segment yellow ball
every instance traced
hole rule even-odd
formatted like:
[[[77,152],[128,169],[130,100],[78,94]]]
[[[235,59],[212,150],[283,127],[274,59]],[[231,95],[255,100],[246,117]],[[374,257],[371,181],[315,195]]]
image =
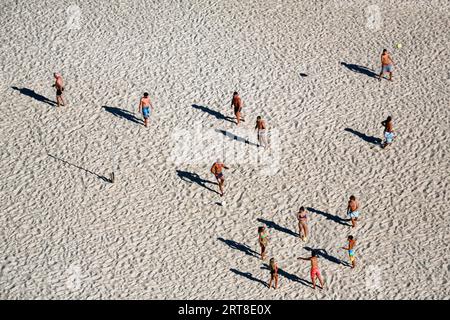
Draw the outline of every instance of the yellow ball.
[[[399,43],[397,45],[396,43],[396,48],[399,49],[403,46]]]

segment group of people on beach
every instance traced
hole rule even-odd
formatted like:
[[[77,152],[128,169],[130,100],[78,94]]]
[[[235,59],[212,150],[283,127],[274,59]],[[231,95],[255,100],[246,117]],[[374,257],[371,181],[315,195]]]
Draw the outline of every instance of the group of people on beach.
[[[324,287],[324,282],[319,268],[318,255],[317,251],[312,249],[310,257],[299,257],[298,260],[310,261],[311,265],[310,274],[312,283],[314,290],[316,287],[316,278],[318,279],[322,288]],[[210,171],[216,178],[221,197],[224,197],[224,185],[225,181],[223,171],[225,169],[230,169],[219,158],[212,166]],[[308,221],[306,209],[302,206],[299,210],[297,214],[299,237],[302,241],[307,242],[309,234],[307,221]],[[152,103],[147,92],[145,92],[139,102],[139,113],[142,113],[145,127],[148,127],[150,115],[154,110]],[[263,118],[259,115],[256,119],[255,129],[257,132],[257,146],[267,148],[268,146],[266,135],[267,126]],[[381,58],[381,71],[378,77],[380,81],[384,76],[384,74],[388,74],[388,80],[392,82],[393,61],[386,49],[384,49]],[[384,140],[381,144],[382,149],[388,146],[393,142],[395,136],[392,117],[390,116],[381,123],[384,128]],[[359,204],[355,196],[351,195],[348,202],[347,211],[347,215],[352,224],[352,228],[355,228],[359,217]],[[241,122],[245,121],[242,117],[243,102],[238,92],[234,92],[231,101],[231,107],[235,117],[237,127]],[[266,259],[266,253],[269,240],[269,236],[264,225],[258,228],[258,241],[261,250],[260,255],[262,261]],[[54,73],[55,82],[53,86],[56,90],[57,107],[64,106],[65,102],[62,96],[64,91],[64,84],[61,74]],[[341,248],[347,251],[352,268],[356,267],[355,249],[356,241],[352,235],[347,236],[348,245]],[[278,286],[278,265],[273,256],[269,262],[269,266],[271,277],[268,285],[270,289],[273,282],[275,290]]]
[[[316,279],[318,279],[322,288],[324,288],[324,281],[319,268],[318,255],[317,250],[311,250],[311,257],[299,257],[298,260],[310,261],[311,265],[310,274],[313,289],[316,289]],[[302,205],[297,214],[299,238],[305,242],[307,241],[308,237],[307,213],[306,209]],[[351,195],[347,207],[347,215],[350,219],[352,223],[352,228],[356,228],[356,222],[360,214],[358,210],[359,208],[359,204],[355,196]],[[258,241],[261,250],[260,253],[261,260],[265,260],[267,258],[266,253],[269,240],[269,236],[264,225],[263,226],[258,227]],[[348,243],[347,247],[341,247],[348,252],[349,259],[351,263],[351,268],[355,268],[356,266],[355,250],[356,240],[351,234],[347,238]],[[269,289],[272,287],[273,282],[276,290],[278,286],[278,266],[273,256],[269,263],[270,274]]]

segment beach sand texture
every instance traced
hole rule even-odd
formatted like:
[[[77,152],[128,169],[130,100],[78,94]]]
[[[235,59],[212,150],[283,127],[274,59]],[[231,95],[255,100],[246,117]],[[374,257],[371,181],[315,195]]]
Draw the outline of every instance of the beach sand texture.
[[[450,207],[449,1],[397,1],[336,0],[332,1],[256,0],[232,1],[73,1],[69,2],[5,0],[0,4],[0,94],[0,299],[450,299]],[[269,225],[268,257],[275,257],[281,270],[279,290],[265,288],[271,274],[258,257],[257,226]],[[325,290],[311,289],[308,264],[295,258],[310,255],[310,249],[321,249],[320,267],[327,286]],[[258,152],[254,122],[259,114],[265,118],[271,131],[271,149]],[[225,203],[222,207],[210,166],[219,157],[231,168],[225,171]],[[394,81],[377,81],[381,49],[388,48],[395,62]],[[307,244],[298,239],[295,214],[301,205],[309,208],[310,235]],[[392,146],[384,150],[377,144],[382,135],[381,121],[391,114],[398,137]],[[353,193],[361,203],[361,218],[355,231],[350,229],[345,212],[348,199]],[[65,79],[67,106],[56,110],[52,73],[60,72]],[[229,100],[236,89],[244,100],[244,123],[236,129]],[[139,98],[147,90],[155,108],[146,129],[137,110]],[[351,271],[344,247],[349,233],[357,237],[357,268]],[[115,183],[108,182],[110,172],[115,171]]]

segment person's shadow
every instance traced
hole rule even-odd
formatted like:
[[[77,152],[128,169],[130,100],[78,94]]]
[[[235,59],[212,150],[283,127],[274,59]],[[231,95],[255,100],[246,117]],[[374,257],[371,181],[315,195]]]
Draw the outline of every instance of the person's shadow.
[[[101,107],[105,109],[104,110],[112,114],[117,117],[125,119],[138,124],[142,124],[144,123],[141,119],[137,118],[134,114],[126,110],[114,107],[104,106]]]
[[[352,226],[351,225],[347,223],[348,219],[344,219],[336,215],[332,215],[332,214],[321,211],[310,207],[306,208],[309,212],[310,212],[324,216],[327,220],[331,220],[342,225],[348,226]]]
[[[231,139],[231,140],[235,140],[239,142],[242,142],[249,145],[258,146],[257,144],[251,142],[247,139],[245,139],[227,131],[218,129],[215,129],[215,131],[221,133],[225,136]]]
[[[238,250],[246,254],[247,255],[254,257],[259,257],[259,255],[256,251],[252,250],[249,246],[245,244],[239,243],[233,240],[227,240],[220,237],[219,236],[218,240],[224,243],[233,249]]]
[[[305,246],[304,249],[310,252],[315,252],[318,257],[321,257],[331,262],[335,263],[339,265],[350,266],[351,268],[351,265],[344,261],[340,259],[330,255],[328,253],[325,249],[315,249]]]
[[[243,272],[233,268],[230,268],[230,271],[238,275],[246,278],[252,281],[254,281],[261,284],[266,287],[268,287],[268,284],[260,279],[256,278],[249,272]]]
[[[219,112],[211,109],[205,106],[202,106],[194,104],[192,106],[193,108],[204,112],[209,114],[219,120],[223,120],[228,121],[232,123],[235,123],[234,119],[230,117],[226,116]]]
[[[343,62],[341,62],[341,66],[342,65],[351,71],[357,73],[363,74],[373,78],[378,78],[378,74],[375,73],[373,69],[370,69],[364,66],[362,66],[354,64],[350,64]]]
[[[190,183],[195,183],[204,188],[212,192],[216,193],[220,195],[220,193],[208,187],[206,184],[209,184],[218,185],[218,183],[207,180],[201,178],[198,174],[185,171],[177,170],[176,171],[178,176],[184,181]]]
[[[281,226],[272,221],[270,221],[260,218],[258,218],[257,221],[262,223],[266,225],[269,228],[275,229],[275,230],[286,233],[286,234],[291,235],[295,237],[299,237],[299,234],[296,233],[292,231],[291,230]]]
[[[356,131],[350,128],[346,128],[343,130],[351,133],[357,136],[361,139],[369,143],[376,145],[381,145],[382,141],[380,138],[375,137],[366,135],[366,134]]]
[[[13,86],[11,88],[17,91],[22,94],[32,98],[40,102],[46,103],[47,104],[51,106],[56,106],[57,104],[56,102],[49,99],[37,93],[33,90],[26,88],[20,88]]]
[[[68,165],[76,168],[90,174],[95,176],[100,179],[106,182],[111,182],[109,183],[113,182],[109,179],[96,173],[89,170],[76,165],[69,162],[65,160],[59,158],[53,155],[48,153],[48,156],[56,160],[64,163]]]
[[[283,277],[291,281],[296,282],[301,284],[312,288],[313,286],[312,282],[309,281],[301,278],[296,275],[292,274],[289,273],[280,268],[278,268],[278,274]],[[270,268],[268,264],[265,264],[260,268],[266,270],[270,270]]]

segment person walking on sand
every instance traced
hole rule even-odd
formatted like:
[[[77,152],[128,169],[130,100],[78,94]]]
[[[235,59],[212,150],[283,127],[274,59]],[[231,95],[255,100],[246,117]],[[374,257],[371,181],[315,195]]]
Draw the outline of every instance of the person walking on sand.
[[[262,227],[258,227],[258,241],[260,245],[261,251],[261,260],[265,260],[266,256],[266,250],[268,243],[269,238],[264,226],[260,226]]]
[[[354,248],[356,244],[356,241],[352,235],[349,235],[347,239],[348,241],[348,247],[343,247],[341,248],[348,251],[349,258],[352,265],[352,269],[356,267],[356,262]]]
[[[394,129],[393,126],[392,117],[390,116],[388,116],[386,120],[382,121],[381,123],[384,128],[384,136],[385,140],[382,144],[381,147],[384,148],[391,144],[393,141],[395,137]]]
[[[153,107],[150,100],[149,95],[146,91],[143,95],[143,97],[141,97],[139,105],[139,113],[141,113],[142,112],[144,120],[144,123],[145,127],[148,127],[148,120],[150,116],[150,108],[153,113]]]
[[[393,67],[394,63],[387,50],[388,49],[384,49],[382,54],[381,57],[381,65],[382,63],[381,71],[379,77],[380,82],[381,80],[381,79],[384,75],[386,72],[389,76],[388,80],[391,81],[392,81],[392,75]]]
[[[352,228],[355,228],[359,215],[360,214],[358,210],[359,208],[359,204],[356,199],[355,196],[351,195],[349,200],[347,210],[347,214],[350,218],[352,223]]]
[[[52,86],[56,88],[56,95],[57,107],[64,106],[65,104],[62,95],[64,90],[64,86],[62,77],[60,74],[56,73],[54,73],[55,82]]]
[[[305,258],[301,257],[297,258],[300,260],[311,261],[311,269],[310,273],[311,279],[313,285],[313,289],[317,288],[316,287],[316,277],[318,278],[322,289],[324,288],[324,282],[321,275],[318,265],[318,258],[316,253],[314,249],[311,253],[311,257]]]
[[[256,122],[255,130],[257,130],[258,147],[263,146],[261,147],[267,148],[268,146],[266,138],[266,126],[265,122],[260,115],[259,117],[258,115]]]
[[[274,258],[271,258],[269,264],[270,271],[271,277],[269,283],[269,289],[270,289],[272,285],[272,281],[274,281],[274,289],[277,289],[278,285],[278,266]]]
[[[304,207],[302,206],[297,214],[298,224],[299,232],[299,236],[302,240],[306,242],[307,240],[308,234],[307,217],[307,213]]]
[[[224,177],[222,171],[224,169],[228,169],[230,168],[226,166],[219,160],[217,160],[212,166],[210,170],[212,174],[214,174],[215,177],[218,183],[221,197],[222,196],[224,195]]]
[[[239,92],[235,92],[234,91],[233,96],[231,103],[231,106],[234,112],[236,119],[236,124],[239,125],[241,119],[241,115],[243,104],[243,103],[238,93]]]

